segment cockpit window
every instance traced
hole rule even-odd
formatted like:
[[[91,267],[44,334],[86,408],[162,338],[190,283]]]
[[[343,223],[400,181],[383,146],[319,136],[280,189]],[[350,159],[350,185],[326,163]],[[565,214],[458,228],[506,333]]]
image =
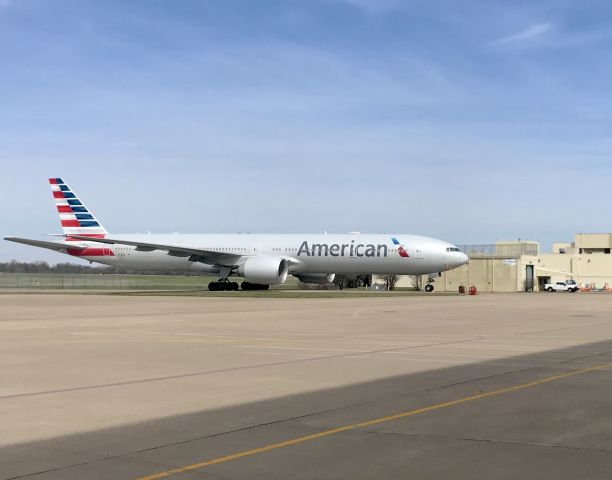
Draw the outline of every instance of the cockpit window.
[[[460,252],[460,249],[456,247],[449,247],[445,250],[448,252]]]

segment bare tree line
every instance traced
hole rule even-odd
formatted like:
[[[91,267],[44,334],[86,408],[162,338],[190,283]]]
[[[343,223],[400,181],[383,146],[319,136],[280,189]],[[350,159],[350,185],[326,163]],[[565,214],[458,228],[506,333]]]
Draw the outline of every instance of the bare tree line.
[[[380,275],[378,276],[383,282],[387,290],[391,291],[394,290],[401,276],[394,274],[388,274],[386,275]],[[420,291],[423,287],[422,275],[411,275],[413,287],[416,291]]]
[[[61,274],[141,274],[154,275],[158,274],[171,275],[201,275],[197,272],[171,271],[148,271],[129,270],[116,267],[106,266],[83,265],[72,263],[59,263],[55,265],[51,265],[45,261],[21,262],[15,260],[8,262],[0,262],[0,272],[5,273],[26,273]]]

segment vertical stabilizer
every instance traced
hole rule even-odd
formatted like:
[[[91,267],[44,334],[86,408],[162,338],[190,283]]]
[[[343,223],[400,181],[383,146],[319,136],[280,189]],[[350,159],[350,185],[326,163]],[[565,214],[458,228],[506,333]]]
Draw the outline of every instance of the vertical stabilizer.
[[[65,235],[78,235],[102,238],[108,233],[87,207],[82,203],[76,195],[61,178],[50,178],[49,181],[60,219],[62,228]]]

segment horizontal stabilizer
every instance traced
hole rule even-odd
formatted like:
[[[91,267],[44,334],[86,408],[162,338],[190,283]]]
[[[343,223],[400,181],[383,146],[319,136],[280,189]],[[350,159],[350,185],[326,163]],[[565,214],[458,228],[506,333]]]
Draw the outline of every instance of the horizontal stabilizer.
[[[66,253],[68,249],[73,250],[83,250],[86,248],[75,245],[68,245],[64,243],[46,241],[23,238],[15,237],[4,237],[5,240],[28,245],[45,248],[63,253]]]

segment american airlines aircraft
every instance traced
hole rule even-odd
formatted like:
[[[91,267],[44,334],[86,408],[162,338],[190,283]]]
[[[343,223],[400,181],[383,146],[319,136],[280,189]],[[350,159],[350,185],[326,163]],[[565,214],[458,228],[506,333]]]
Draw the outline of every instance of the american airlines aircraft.
[[[467,263],[468,257],[452,244],[431,238],[406,234],[201,234],[194,235],[178,234],[147,234],[111,235],[61,178],[50,178],[49,182],[60,218],[63,233],[61,241],[45,241],[7,236],[6,240],[49,249],[94,262],[129,269],[142,270],[195,271],[217,275],[219,280],[209,284],[209,290],[238,290],[238,283],[231,281],[230,276],[244,277],[241,288],[245,290],[266,289],[271,285],[284,283],[290,274],[305,282],[323,284],[333,282],[335,274],[389,274],[412,275],[437,273],[455,268]],[[432,291],[434,286],[428,283],[427,290]]]

